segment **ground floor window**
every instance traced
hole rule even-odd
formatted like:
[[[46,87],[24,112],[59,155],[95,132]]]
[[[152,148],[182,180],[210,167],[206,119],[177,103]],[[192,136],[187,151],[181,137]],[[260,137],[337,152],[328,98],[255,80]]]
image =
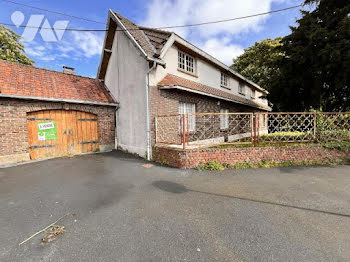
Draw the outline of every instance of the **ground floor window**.
[[[189,118],[188,120],[189,126],[189,131],[195,131],[195,104],[191,103],[187,103],[181,102],[179,104],[179,114],[188,114]]]
[[[227,109],[221,109],[220,112],[221,113],[220,116],[220,129],[227,129],[228,127],[229,117],[228,112],[229,114],[229,110]]]

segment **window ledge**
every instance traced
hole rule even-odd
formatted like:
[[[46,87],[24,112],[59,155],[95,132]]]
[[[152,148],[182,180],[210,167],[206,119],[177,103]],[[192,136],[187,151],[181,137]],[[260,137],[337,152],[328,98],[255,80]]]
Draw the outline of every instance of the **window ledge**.
[[[245,96],[247,96],[243,93],[239,92],[240,95]]]
[[[183,73],[193,76],[193,77],[197,77],[198,79],[198,75],[194,73],[192,73],[180,68],[177,68],[177,70]]]
[[[231,88],[227,86],[221,85],[222,88],[229,90],[231,90]]]

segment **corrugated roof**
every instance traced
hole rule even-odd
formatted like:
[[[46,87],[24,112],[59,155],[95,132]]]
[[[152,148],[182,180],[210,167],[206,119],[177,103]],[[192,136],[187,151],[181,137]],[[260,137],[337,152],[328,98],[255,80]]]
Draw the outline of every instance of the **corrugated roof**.
[[[271,108],[267,105],[250,100],[224,91],[195,82],[187,79],[176,76],[171,74],[167,74],[158,84],[158,86],[163,87],[173,87],[178,86],[186,88],[191,90],[200,92],[230,100],[238,103],[243,104],[257,108],[261,108],[267,110],[271,110]]]
[[[95,79],[48,70],[26,65],[0,60],[0,94],[44,98],[60,99],[75,100],[91,102],[110,103],[116,103],[112,97],[108,92],[103,83]]]

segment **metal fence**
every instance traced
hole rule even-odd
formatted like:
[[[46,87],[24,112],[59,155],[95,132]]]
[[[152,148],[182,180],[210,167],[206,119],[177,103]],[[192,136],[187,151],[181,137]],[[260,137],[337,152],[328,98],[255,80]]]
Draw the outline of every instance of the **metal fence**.
[[[156,117],[156,144],[164,144],[185,149],[226,144],[252,144],[256,146],[262,143],[297,143],[318,142],[341,141],[350,141],[350,113],[316,113],[310,112],[264,113],[208,113],[186,114],[162,115]]]

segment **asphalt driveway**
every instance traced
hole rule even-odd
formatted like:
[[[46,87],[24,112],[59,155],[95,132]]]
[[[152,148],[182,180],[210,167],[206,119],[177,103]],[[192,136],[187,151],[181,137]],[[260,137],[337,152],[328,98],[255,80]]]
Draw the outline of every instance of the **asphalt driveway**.
[[[118,152],[44,161],[0,170],[0,261],[349,261],[350,255],[350,166],[322,167],[305,167],[235,170],[219,172],[201,172],[193,170],[185,171],[158,166],[147,168],[143,166],[146,162]],[[21,246],[17,244],[71,211],[76,216],[68,216],[59,222],[67,230],[50,243],[41,244],[42,233]]]

